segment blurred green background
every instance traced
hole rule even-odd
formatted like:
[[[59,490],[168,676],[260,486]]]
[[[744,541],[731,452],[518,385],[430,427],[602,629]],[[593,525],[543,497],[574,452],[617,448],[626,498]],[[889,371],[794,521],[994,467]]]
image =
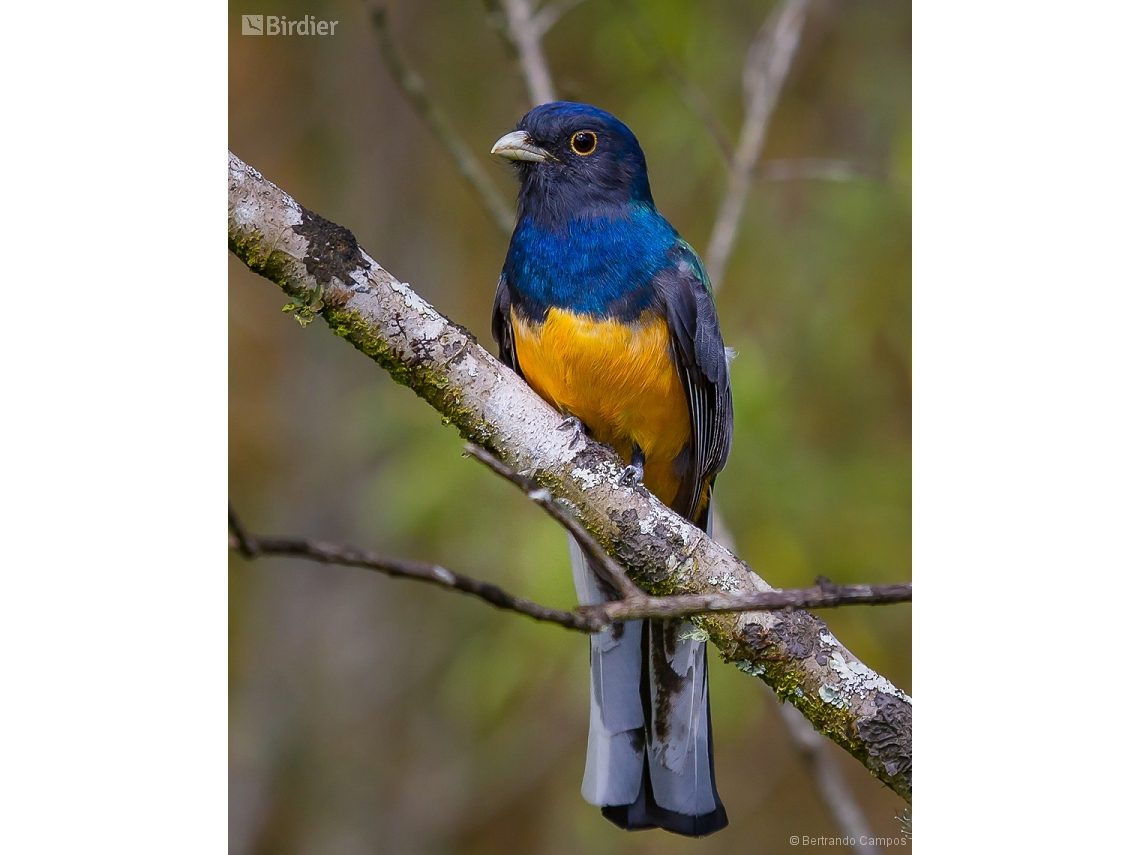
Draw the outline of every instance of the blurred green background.
[[[710,667],[718,784],[731,821],[728,829],[704,841],[616,830],[579,796],[588,718],[588,652],[585,638],[425,586],[294,561],[230,562],[231,853],[728,853],[789,851],[789,835],[839,835],[764,685],[715,659]],[[850,181],[755,181],[718,304],[726,342],[739,352],[732,369],[737,423],[732,455],[717,485],[718,502],[743,558],[774,586],[805,586],[822,574],[839,583],[909,580],[911,540],[910,375],[910,5],[904,1],[814,2],[761,159],[836,158],[869,176]],[[564,533],[520,494],[460,453],[463,441],[426,405],[317,322],[303,329],[282,309],[284,294],[230,258],[230,496],[251,531],[318,538],[436,562],[553,606],[574,603]],[[311,209],[349,228],[378,261],[488,346],[490,306],[507,241],[386,73],[364,3],[243,0],[230,14],[230,143],[234,152]],[[587,0],[565,15],[544,40],[559,95],[607,108],[632,127],[644,147],[657,206],[699,251],[704,250],[725,185],[725,169],[707,130],[658,71],[617,1]],[[403,55],[511,200],[516,192],[510,168],[485,152],[529,107],[523,82],[479,0],[389,2],[391,30]],[[707,95],[734,141],[742,118],[741,70],[748,46],[773,4],[738,0],[638,2],[666,52]],[[858,657],[910,692],[910,605],[824,612],[833,631]],[[897,838],[902,801],[830,744],[876,833]],[[241,13],[339,20],[335,38],[242,37]]]

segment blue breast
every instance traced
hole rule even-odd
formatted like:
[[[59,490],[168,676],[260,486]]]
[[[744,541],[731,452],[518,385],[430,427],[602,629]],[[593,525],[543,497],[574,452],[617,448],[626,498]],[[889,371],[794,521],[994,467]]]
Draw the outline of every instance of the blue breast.
[[[670,263],[668,253],[679,241],[676,231],[651,205],[627,205],[610,216],[597,215],[572,219],[558,228],[547,227],[526,216],[520,220],[513,235],[503,271],[515,309],[530,319],[540,320],[552,306],[583,314],[632,320],[650,306],[653,298],[652,277]]]

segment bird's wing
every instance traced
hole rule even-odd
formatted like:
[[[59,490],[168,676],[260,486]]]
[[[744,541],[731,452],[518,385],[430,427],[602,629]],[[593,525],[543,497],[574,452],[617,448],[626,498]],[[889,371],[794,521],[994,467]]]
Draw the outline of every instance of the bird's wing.
[[[493,337],[499,347],[499,359],[521,375],[521,372],[515,352],[510,310],[510,297],[505,277],[501,276],[498,285],[495,297],[491,323],[491,329]]]
[[[707,275],[697,255],[687,243],[680,239],[671,253],[671,263],[654,276],[656,298],[670,330],[674,359],[683,382],[689,407],[692,438],[685,473],[675,505],[677,510],[704,527],[707,520],[708,503],[703,501],[706,484],[711,489],[712,481],[728,460],[733,428],[733,411],[726,353]]]
[[[710,834],[727,824],[727,817],[716,791],[709,710],[706,645],[691,624],[678,621],[647,621],[642,657],[647,661],[649,693],[646,762],[654,806],[654,824],[688,835]],[[733,412],[726,354],[708,280],[700,260],[690,246],[679,239],[667,267],[654,276],[655,298],[670,331],[673,356],[686,393],[692,435],[682,481],[674,507],[707,531],[712,483],[728,459],[733,427]]]

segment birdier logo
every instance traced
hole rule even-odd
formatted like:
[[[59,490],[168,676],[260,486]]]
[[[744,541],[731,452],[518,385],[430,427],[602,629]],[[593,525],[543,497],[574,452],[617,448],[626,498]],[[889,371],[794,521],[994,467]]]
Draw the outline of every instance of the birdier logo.
[[[267,36],[281,35],[318,36],[335,35],[335,29],[339,21],[316,20],[314,16],[308,15],[299,20],[289,19],[283,16],[242,15],[242,35]]]

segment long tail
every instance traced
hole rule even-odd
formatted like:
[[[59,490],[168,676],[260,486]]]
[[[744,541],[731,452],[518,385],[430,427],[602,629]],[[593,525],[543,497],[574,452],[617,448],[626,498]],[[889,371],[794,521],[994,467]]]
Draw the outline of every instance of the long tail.
[[[602,808],[603,815],[618,826],[630,830],[656,827],[687,836],[705,836],[727,826],[727,817],[715,785],[705,643],[696,639],[693,626],[686,621],[629,621],[591,636],[591,713],[586,766],[581,792],[587,801]],[[578,544],[570,538],[571,564],[579,603],[596,604],[613,596],[603,588]]]

